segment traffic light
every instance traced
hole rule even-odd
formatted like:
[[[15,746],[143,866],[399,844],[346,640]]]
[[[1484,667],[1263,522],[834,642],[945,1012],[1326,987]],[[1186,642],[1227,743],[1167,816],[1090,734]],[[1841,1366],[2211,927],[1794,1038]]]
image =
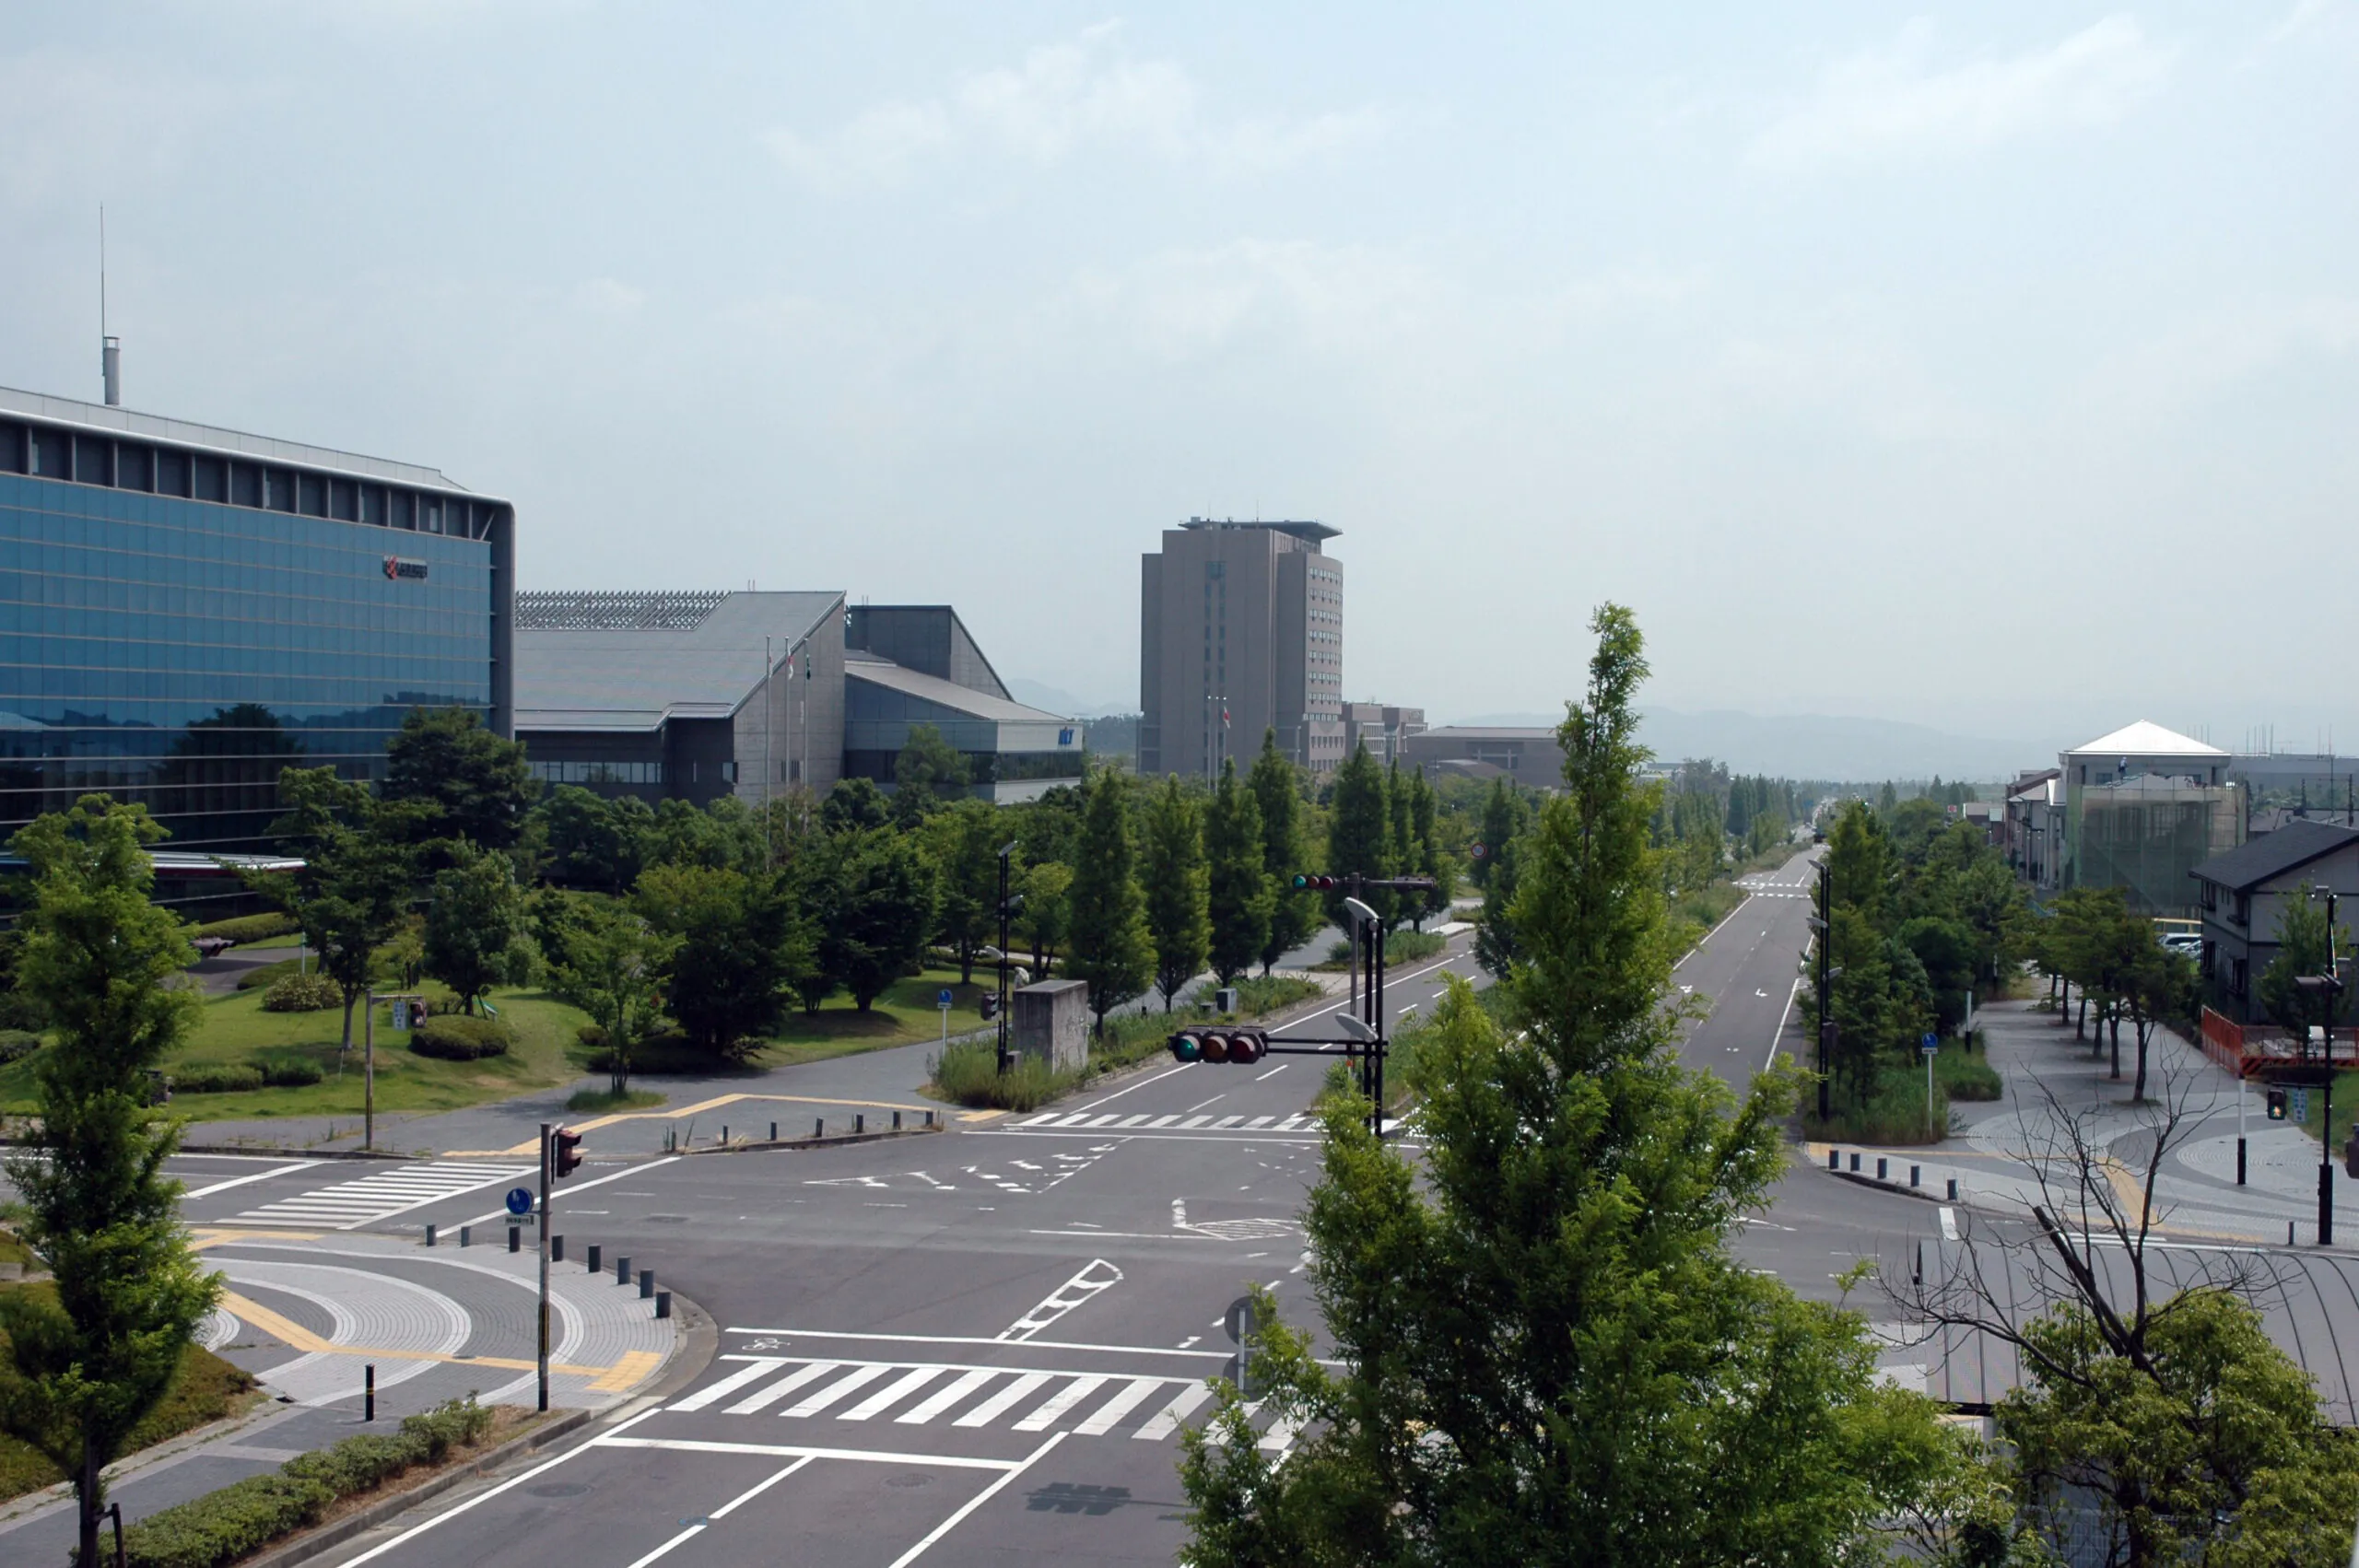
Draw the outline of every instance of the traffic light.
[[[2288,1116],[2288,1094],[2283,1088],[2271,1088],[2266,1093],[2266,1118],[2273,1122],[2286,1120]]]
[[[1297,890],[1333,890],[1338,884],[1338,878],[1327,875],[1313,875],[1297,873],[1292,879],[1292,886]]]
[[[581,1159],[578,1150],[581,1141],[581,1134],[561,1127],[552,1132],[552,1170],[554,1178],[561,1178],[571,1174],[581,1166]]]
[[[1169,1037],[1168,1047],[1175,1059],[1183,1064],[1198,1061],[1252,1065],[1267,1054],[1266,1032],[1257,1029],[1215,1029],[1200,1028],[1180,1031]]]
[[[981,996],[980,1007],[980,1016],[985,1022],[993,1020],[999,1015],[999,996],[994,992],[987,992]]]

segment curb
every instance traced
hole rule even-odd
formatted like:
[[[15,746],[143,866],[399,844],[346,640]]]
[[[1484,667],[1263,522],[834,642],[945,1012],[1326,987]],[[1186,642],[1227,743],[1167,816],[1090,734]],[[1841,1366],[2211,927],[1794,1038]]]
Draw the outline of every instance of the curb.
[[[236,1155],[261,1159],[299,1157],[315,1160],[386,1160],[404,1161],[428,1157],[414,1153],[390,1150],[369,1151],[292,1147],[256,1147],[249,1145],[182,1143],[177,1152],[194,1154]]]
[[[933,1127],[921,1126],[895,1130],[889,1128],[857,1133],[830,1134],[824,1137],[755,1141],[738,1139],[728,1143],[691,1147],[672,1152],[678,1156],[703,1156],[764,1151],[819,1149],[936,1134],[949,1130],[945,1123],[938,1122]]]

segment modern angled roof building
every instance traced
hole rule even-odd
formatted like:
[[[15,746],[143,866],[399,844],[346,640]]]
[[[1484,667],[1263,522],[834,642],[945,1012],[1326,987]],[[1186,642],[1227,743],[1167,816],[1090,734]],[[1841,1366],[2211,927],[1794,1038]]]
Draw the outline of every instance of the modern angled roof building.
[[[1299,765],[1323,774],[1344,761],[1342,566],[1321,547],[1341,531],[1316,521],[1244,521],[1193,518],[1162,534],[1162,550],[1142,557],[1141,704],[1137,769],[1143,777],[1183,773],[1211,779],[1228,756],[1249,766],[1267,730],[1274,731],[1278,747]]]
[[[931,724],[965,755],[979,795],[1020,800],[1081,776],[1083,751],[1078,725],[1013,701],[954,611],[945,606],[849,606],[842,592],[529,592],[518,597],[518,731],[541,778],[611,793],[705,803],[727,794],[754,805],[802,783],[823,794],[843,777],[867,777],[890,790],[895,762],[915,727]]]
[[[265,848],[282,766],[333,765],[349,778],[379,776],[386,741],[415,705],[464,705],[503,733],[511,729],[514,509],[507,501],[470,491],[435,469],[36,393],[0,389],[0,835],[91,790],[145,803],[172,834],[163,848],[176,856]]]

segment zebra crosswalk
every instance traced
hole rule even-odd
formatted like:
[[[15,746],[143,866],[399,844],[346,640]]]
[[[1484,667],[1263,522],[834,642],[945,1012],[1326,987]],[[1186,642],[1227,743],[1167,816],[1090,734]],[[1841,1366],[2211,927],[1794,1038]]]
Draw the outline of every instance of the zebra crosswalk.
[[[1317,1118],[1306,1112],[1282,1117],[1273,1114],[1250,1117],[1236,1113],[1228,1116],[1137,1113],[1127,1115],[1119,1112],[1097,1114],[1086,1110],[1072,1113],[1053,1111],[1038,1115],[1010,1125],[1022,1128],[1056,1129],[1080,1129],[1109,1131],[1171,1129],[1175,1130],[1297,1132],[1315,1130],[1318,1126]]]
[[[452,1196],[533,1174],[534,1168],[449,1161],[407,1164],[264,1204],[234,1216],[236,1223],[350,1230]]]
[[[741,1363],[719,1378],[666,1406],[668,1412],[810,1420],[827,1415],[836,1421],[922,1426],[940,1422],[954,1429],[999,1428],[1024,1434],[1062,1427],[1082,1436],[1128,1435],[1136,1441],[1167,1441],[1212,1398],[1203,1377],[1045,1370],[969,1364],[735,1354],[719,1359]],[[1274,1427],[1262,1441],[1262,1447],[1283,1452],[1292,1433]]]

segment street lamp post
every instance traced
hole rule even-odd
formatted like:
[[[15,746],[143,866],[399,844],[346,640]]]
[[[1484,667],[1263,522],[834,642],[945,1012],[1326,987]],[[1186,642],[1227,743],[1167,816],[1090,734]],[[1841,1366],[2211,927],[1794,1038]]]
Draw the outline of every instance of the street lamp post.
[[[2322,995],[2323,1066],[2318,1071],[2318,1084],[2322,1094],[2321,1149],[2318,1178],[2318,1244],[2321,1246],[2332,1246],[2333,1169],[2330,1136],[2333,1124],[2332,1094],[2334,1076],[2332,1033],[2338,998],[2344,987],[2335,944],[2335,924],[2339,895],[2332,888],[2310,890],[2311,898],[2323,896],[2327,905],[2327,933],[2326,974],[2302,977],[2297,983]]]

